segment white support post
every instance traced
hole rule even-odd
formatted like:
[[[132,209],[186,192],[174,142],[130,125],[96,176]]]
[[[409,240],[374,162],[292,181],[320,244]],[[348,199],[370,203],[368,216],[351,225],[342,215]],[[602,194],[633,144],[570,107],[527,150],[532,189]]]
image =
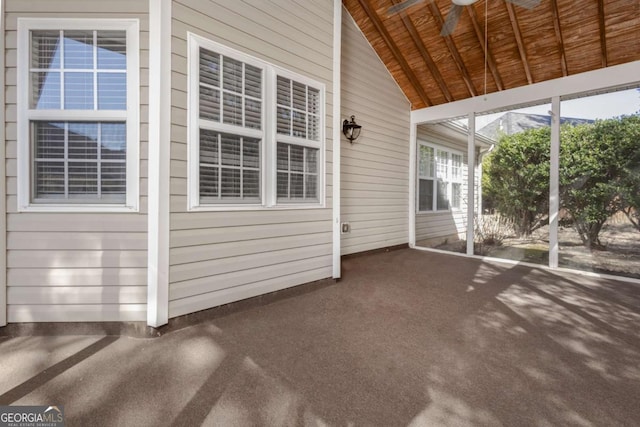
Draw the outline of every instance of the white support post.
[[[409,167],[409,228],[408,226],[409,234],[408,238],[410,247],[414,248],[416,244],[416,193],[417,171],[417,126],[415,123],[411,123],[410,128],[410,144]]]
[[[559,247],[558,242],[559,203],[560,205],[559,194],[559,163],[560,141],[560,116],[561,112],[560,105],[560,97],[556,96],[552,98],[551,124],[550,161],[550,181],[549,218],[549,268],[558,268]]]
[[[477,170],[476,177],[477,181],[480,185],[477,185],[476,189],[477,193],[475,200],[477,200],[477,204],[475,207],[476,214],[478,219],[481,220],[483,215],[482,206],[482,201],[483,197],[482,188],[481,181],[482,183],[483,169],[483,162],[484,156],[482,151],[478,158],[478,163],[476,167],[476,172]]]
[[[0,292],[0,327],[5,326],[7,323],[7,250],[6,240],[7,236],[6,223],[6,185],[0,186]],[[5,23],[5,5],[3,0],[0,0],[0,81],[3,87],[0,91],[0,103],[2,110],[0,117],[0,175],[4,178],[2,183],[6,182],[6,171],[5,160],[6,156],[5,113],[6,109],[5,100]]]
[[[341,187],[341,115],[341,48],[342,42],[341,38],[342,22],[342,4],[341,0],[334,0],[333,33],[333,90],[332,125],[333,153],[332,162],[333,166],[332,175],[332,198],[333,236],[333,279],[339,279],[341,275]]]
[[[149,326],[158,327],[168,323],[169,287],[169,187],[171,112],[171,0],[149,0],[149,99],[148,212],[148,267],[147,322]]]
[[[474,215],[475,211],[474,207],[475,183],[475,112],[470,112],[468,116],[468,126],[467,171],[467,223],[467,231],[466,235],[467,247],[466,251],[468,255],[474,255]]]

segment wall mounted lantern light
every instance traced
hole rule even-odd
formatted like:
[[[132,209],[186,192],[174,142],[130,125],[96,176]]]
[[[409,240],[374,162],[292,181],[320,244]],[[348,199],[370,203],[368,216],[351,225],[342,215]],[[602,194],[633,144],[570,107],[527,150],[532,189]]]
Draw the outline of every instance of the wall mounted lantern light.
[[[353,114],[350,118],[351,120],[349,121],[345,119],[343,122],[343,126],[342,129],[343,133],[350,143],[352,143],[359,137],[362,127],[355,122],[355,117]]]

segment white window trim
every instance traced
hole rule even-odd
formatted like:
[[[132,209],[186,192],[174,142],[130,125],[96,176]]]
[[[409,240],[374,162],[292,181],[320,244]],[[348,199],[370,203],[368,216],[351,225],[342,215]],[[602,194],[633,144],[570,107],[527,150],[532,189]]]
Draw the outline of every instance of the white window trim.
[[[188,168],[188,186],[187,207],[189,211],[237,211],[269,209],[273,210],[312,209],[325,208],[325,100],[326,92],[324,84],[206,38],[188,32],[187,42],[188,48]],[[262,116],[263,130],[244,129],[240,132],[262,139],[261,166],[261,199],[259,203],[236,203],[200,204],[199,195],[199,108],[199,47],[212,50],[217,53],[257,67],[263,70],[262,107]],[[275,119],[277,88],[276,82],[277,76],[285,77],[320,90],[320,133],[318,142],[277,134]],[[318,202],[277,202],[277,141],[318,149]],[[220,123],[213,130],[225,132],[227,125],[230,133],[239,133],[236,127]]]
[[[453,183],[457,183],[464,186],[464,175],[468,167],[463,152],[458,150],[452,149],[443,145],[431,143],[419,140],[417,145],[416,158],[416,214],[422,215],[429,214],[456,213],[463,212],[462,201],[460,207],[452,207],[452,197]],[[436,188],[437,184],[437,151],[448,152],[447,169],[447,178],[445,181],[448,185],[447,195],[449,202],[449,208],[438,210],[437,207],[437,192]],[[419,200],[420,196],[419,191],[420,179],[430,179],[434,181],[433,206],[437,209],[428,210],[420,210],[419,205]],[[434,177],[421,177],[419,168],[420,160],[420,149],[423,145],[434,150]],[[459,179],[453,179],[452,174],[452,154],[461,156],[461,175]],[[463,197],[463,193],[461,189],[461,197]]]
[[[140,145],[139,60],[139,19],[84,19],[18,18],[17,55],[17,206],[19,212],[139,212]],[[126,195],[125,202],[116,204],[99,203],[31,203],[31,144],[29,128],[31,120],[89,120],[93,121],[110,120],[126,120]],[[29,78],[30,42],[29,33],[33,30],[125,30],[127,39],[127,63],[126,67],[127,107],[125,111],[115,110],[92,110],[88,111],[68,110],[29,110]]]

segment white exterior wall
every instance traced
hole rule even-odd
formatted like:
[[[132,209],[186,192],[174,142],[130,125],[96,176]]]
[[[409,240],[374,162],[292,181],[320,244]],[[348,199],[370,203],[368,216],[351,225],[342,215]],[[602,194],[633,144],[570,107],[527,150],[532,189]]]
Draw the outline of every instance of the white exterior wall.
[[[342,32],[342,70],[341,121],[355,114],[357,123],[364,126],[360,136],[352,145],[343,137],[341,147],[341,222],[350,222],[351,230],[349,234],[342,234],[341,245],[343,255],[408,243],[409,142],[410,104],[348,13],[344,10]]]
[[[205,0],[175,0],[173,4],[172,46],[171,209],[170,225],[169,316],[173,317],[288,287],[332,276],[331,134],[333,2],[292,1],[288,0],[234,2]],[[187,116],[187,32],[195,34],[326,84],[325,154],[326,168],[325,182],[326,207],[307,209],[263,209],[248,211],[225,211],[219,212],[187,211]]]
[[[146,232],[147,188],[147,99],[148,35],[147,0],[116,0],[102,1],[68,0],[53,1],[41,0],[5,0],[6,50],[6,135],[7,277],[8,322],[67,321],[115,321],[146,320],[146,256],[147,236]],[[18,17],[87,18],[134,18],[140,20],[140,100],[141,104],[140,155],[140,213],[53,213],[17,211],[17,146],[28,141],[17,141],[16,102],[17,21]]]
[[[419,246],[421,240],[434,239],[433,243],[457,235],[463,239],[466,232],[467,187],[468,166],[467,143],[467,134],[457,136],[448,129],[443,129],[441,125],[420,125],[417,132],[418,150],[421,142],[432,144],[443,148],[447,148],[458,151],[463,157],[462,197],[460,209],[440,212],[416,212],[416,241]]]

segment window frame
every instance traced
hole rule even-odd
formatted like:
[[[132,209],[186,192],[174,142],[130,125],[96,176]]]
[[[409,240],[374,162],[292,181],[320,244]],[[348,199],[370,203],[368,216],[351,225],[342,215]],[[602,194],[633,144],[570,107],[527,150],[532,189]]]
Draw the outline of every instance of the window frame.
[[[131,19],[22,18],[18,18],[17,45],[17,202],[18,211],[49,212],[139,212],[140,163],[140,78],[139,19]],[[30,108],[30,84],[31,32],[40,30],[69,31],[77,30],[92,31],[125,31],[127,52],[126,61],[126,110],[80,110],[48,109],[38,110]],[[124,122],[126,126],[126,191],[124,203],[93,203],[84,200],[61,202],[33,201],[32,193],[33,181],[33,145],[30,128],[33,121],[96,122]]]
[[[441,145],[419,140],[417,145],[416,168],[416,213],[421,214],[434,214],[452,212],[463,212],[462,202],[464,182],[464,174],[467,167],[463,152],[458,150]],[[438,209],[438,194],[437,194],[439,178],[438,177],[438,152],[444,152],[447,156],[447,166],[446,179],[442,180],[447,186],[447,200],[449,205],[447,209]],[[432,210],[420,210],[420,180],[433,180],[432,199]],[[420,175],[420,152],[422,146],[431,148],[433,152],[432,166],[433,176]],[[453,208],[453,184],[460,184],[460,206]],[[454,178],[453,171],[453,156],[460,156],[460,163],[459,176]]]
[[[188,146],[187,155],[187,210],[192,211],[231,211],[277,209],[316,209],[325,207],[325,85],[317,81],[288,70],[233,48],[190,32],[187,35],[188,64],[187,107]],[[262,125],[260,130],[233,126],[221,122],[205,128],[218,132],[237,134],[237,129],[243,129],[244,136],[258,138],[262,141],[260,157],[260,199],[258,203],[236,202],[232,200],[213,203],[200,203],[200,142],[199,137],[201,125],[199,99],[199,57],[200,47],[230,58],[262,69]],[[319,138],[317,142],[302,138],[277,134],[277,79],[278,75],[317,89],[319,93]],[[318,198],[312,202],[290,201],[277,201],[277,142],[314,148],[318,149],[318,176],[317,187]]]

